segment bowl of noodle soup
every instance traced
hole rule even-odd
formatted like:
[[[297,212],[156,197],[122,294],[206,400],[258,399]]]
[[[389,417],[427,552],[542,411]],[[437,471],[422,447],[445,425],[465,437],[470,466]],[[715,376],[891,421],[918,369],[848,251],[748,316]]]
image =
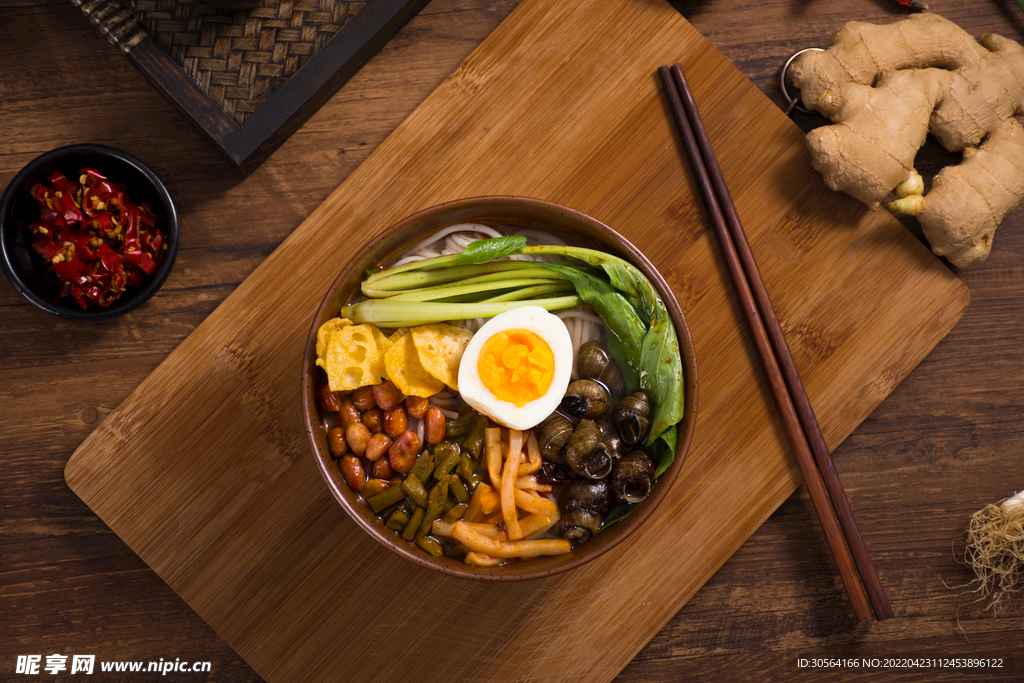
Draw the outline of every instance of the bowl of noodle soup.
[[[520,197],[496,196],[457,200],[428,208],[389,227],[349,261],[326,294],[309,330],[302,368],[302,398],[305,423],[312,454],[330,492],[358,526],[395,553],[427,568],[466,579],[519,580],[545,577],[582,565],[611,550],[643,524],[669,495],[690,444],[696,419],[697,371],[690,334],[676,298],[660,274],[642,253],[614,229],[578,211],[546,201]],[[525,237],[527,245],[556,245],[597,250],[624,259],[647,278],[659,297],[678,343],[680,370],[678,387],[681,409],[674,427],[674,448],[657,472],[649,459],[644,466],[650,477],[642,501],[627,506],[623,500],[602,503],[600,524],[581,537],[562,532],[571,517],[590,514],[562,509],[570,479],[580,485],[614,488],[596,476],[577,476],[565,461],[566,446],[560,447],[558,464],[536,456],[553,414],[533,428],[519,432],[471,402],[464,372],[459,374],[459,392],[447,385],[426,398],[398,391],[392,382],[353,390],[330,390],[325,372],[325,340],[342,327],[338,320],[364,299],[365,279],[381,269],[416,268],[424,259],[457,258],[473,242],[507,236]],[[608,328],[597,311],[581,303],[539,314],[560,324],[572,358],[555,353],[556,374],[571,366],[570,386],[581,384],[579,354],[584,347],[608,345]],[[534,472],[514,479],[535,490],[517,491],[511,519],[501,485],[508,479],[494,478],[493,453],[505,454],[504,475],[510,468],[509,450],[519,453],[523,471]],[[463,347],[468,358],[478,332],[501,316],[450,319],[440,325],[471,341]],[[418,327],[382,325],[375,335],[389,352]],[[529,543],[566,549],[526,552],[511,559],[499,559],[499,550]],[[516,253],[495,261],[565,262],[558,256]],[[483,550],[450,531],[480,528],[485,534]],[[494,527],[488,536],[483,526],[488,497],[501,499],[502,507],[486,512]],[[438,445],[432,417],[443,414],[445,440]],[[418,449],[403,467],[400,443]],[[485,424],[486,446],[468,444]],[[608,432],[612,410],[609,406],[597,438]],[[430,516],[435,496],[444,503],[443,514]],[[612,404],[629,391],[620,387],[611,391]],[[366,325],[343,320],[349,333]],[[623,451],[611,458],[617,476]],[[369,443],[386,443],[383,456]],[[371,507],[370,503],[388,497],[387,491],[398,495]],[[587,419],[569,416],[578,428]],[[468,509],[469,517],[446,521]],[[338,432],[349,441],[337,448]],[[545,507],[556,504],[560,512],[549,513]],[[386,384],[396,396],[387,399]],[[494,557],[483,551],[494,546]],[[441,449],[455,442],[451,452]]]

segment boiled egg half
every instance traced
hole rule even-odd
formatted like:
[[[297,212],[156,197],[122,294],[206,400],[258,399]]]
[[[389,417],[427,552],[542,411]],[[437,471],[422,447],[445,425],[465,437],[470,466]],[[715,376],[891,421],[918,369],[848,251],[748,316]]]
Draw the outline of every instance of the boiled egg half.
[[[540,307],[526,306],[504,312],[487,321],[475,334],[465,349],[460,364],[458,378],[459,390],[464,400],[474,409],[506,427],[521,430],[532,428],[554,412],[562,399],[569,383],[573,362],[572,342],[568,330],[561,319]]]

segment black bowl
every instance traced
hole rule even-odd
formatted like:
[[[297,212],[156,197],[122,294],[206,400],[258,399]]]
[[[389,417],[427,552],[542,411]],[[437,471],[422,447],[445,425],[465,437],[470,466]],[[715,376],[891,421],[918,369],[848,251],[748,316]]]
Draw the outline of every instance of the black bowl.
[[[94,144],[78,144],[59,148],[39,156],[23,168],[13,179],[0,200],[0,246],[4,273],[22,296],[40,309],[65,319],[90,320],[111,318],[138,308],[159,289],[171,271],[179,243],[179,228],[176,210],[167,188],[152,170],[132,155],[110,147]],[[31,188],[38,183],[44,183],[51,174],[58,170],[70,179],[77,178],[82,167],[93,167],[113,182],[127,185],[127,196],[136,205],[148,199],[157,217],[157,227],[165,233],[167,246],[163,259],[152,275],[146,276],[141,286],[128,289],[107,308],[94,307],[84,311],[72,297],[58,297],[59,287],[45,276],[48,264],[31,246],[35,239],[28,226],[41,215],[39,204],[30,194]]]

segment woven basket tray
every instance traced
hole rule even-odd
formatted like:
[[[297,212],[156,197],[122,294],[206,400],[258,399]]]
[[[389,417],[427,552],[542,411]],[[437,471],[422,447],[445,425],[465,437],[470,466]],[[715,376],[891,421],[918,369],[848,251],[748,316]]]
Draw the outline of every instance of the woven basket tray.
[[[238,169],[247,174],[308,117],[425,4],[425,0],[258,0],[255,8],[235,11],[216,7],[202,0],[72,0],[109,40],[121,50]],[[288,94],[273,98],[284,89]]]
[[[214,102],[239,124],[302,66],[353,17],[364,7],[366,3],[349,0],[263,0],[260,7],[245,11],[233,11],[216,8],[199,1],[157,0],[136,0],[130,3],[131,12],[157,43]]]

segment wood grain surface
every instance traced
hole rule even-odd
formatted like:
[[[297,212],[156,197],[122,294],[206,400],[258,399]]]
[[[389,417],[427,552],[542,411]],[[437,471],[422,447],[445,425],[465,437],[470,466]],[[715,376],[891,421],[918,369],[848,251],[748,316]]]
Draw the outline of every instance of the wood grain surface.
[[[798,470],[725,278],[688,165],[682,161],[655,72],[660,64],[683,62],[780,316],[784,320],[827,441],[840,442],[956,323],[968,302],[966,287],[885,212],[871,212],[846,197],[817,192],[801,132],[669,5],[659,0],[579,0],[570,6],[543,0],[526,0],[88,438],[70,459],[65,475],[72,490],[268,681],[323,680],[394,681],[429,663],[417,680],[560,681],[611,680],[694,592],[798,485]],[[651,258],[678,297],[692,333],[698,365],[698,428],[672,494],[628,541],[595,562],[554,578],[511,585],[439,577],[388,552],[346,518],[324,487],[309,454],[295,389],[308,327],[330,283],[363,244],[406,215],[446,201],[490,194],[522,195],[562,203],[614,226]],[[388,635],[395,629],[422,635],[397,653]],[[379,582],[406,588],[396,596],[373,592]],[[466,612],[474,612],[473,624],[458,624]]]
[[[10,286],[0,285],[2,390],[10,415],[0,430],[3,456],[2,605],[0,666],[8,678],[18,653],[96,653],[100,659],[151,660],[163,657],[213,661],[212,674],[181,676],[181,680],[258,681],[258,676],[63,484],[63,466],[81,441],[261,262],[512,9],[512,4],[434,2],[245,183],[232,179],[205,143],[69,8],[32,3],[0,13],[0,56],[4,69],[0,117],[8,134],[0,159],[0,180],[11,177],[29,158],[58,144],[87,140],[116,144],[142,157],[169,181],[183,214],[183,249],[174,273],[162,292],[144,309],[109,325],[80,327],[50,319],[21,301]],[[619,680],[821,680],[1013,680],[1018,672],[850,671],[831,676],[796,666],[800,656],[980,656],[1021,657],[1021,606],[1013,604],[996,619],[943,585],[960,583],[970,576],[952,559],[951,548],[971,511],[1012,491],[1021,443],[1019,416],[1024,390],[1020,381],[1021,261],[1020,217],[1014,213],[1003,225],[990,261],[961,275],[973,291],[971,308],[952,333],[836,451],[837,463],[898,614],[886,624],[854,625],[803,492],[786,502],[623,670]],[[731,5],[711,2],[679,5],[684,15],[778,104],[777,67],[793,50],[817,42],[848,18],[892,20],[902,11],[881,2]],[[1022,27],[1013,4],[953,5],[933,7],[977,34],[994,30],[1019,39]],[[925,152],[926,167],[949,161],[932,149]],[[820,122],[809,117],[797,121],[807,128]],[[969,638],[957,631],[957,615]]]

